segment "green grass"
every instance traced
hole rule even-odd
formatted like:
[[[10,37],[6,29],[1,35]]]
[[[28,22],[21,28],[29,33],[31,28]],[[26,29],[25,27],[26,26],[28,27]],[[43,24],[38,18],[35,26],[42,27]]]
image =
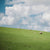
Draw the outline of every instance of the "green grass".
[[[0,50],[50,50],[50,32],[43,32],[42,30],[43,34],[42,35],[38,33],[41,31],[29,30],[23,29],[9,28],[0,27]]]

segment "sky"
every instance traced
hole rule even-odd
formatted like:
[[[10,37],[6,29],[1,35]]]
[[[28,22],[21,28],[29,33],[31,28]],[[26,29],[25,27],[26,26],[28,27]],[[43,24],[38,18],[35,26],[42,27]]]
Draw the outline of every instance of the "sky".
[[[5,0],[0,0],[0,13],[4,13],[5,11]]]
[[[43,31],[50,32],[50,0],[0,0],[0,27],[5,27],[16,28],[27,29],[36,30]]]

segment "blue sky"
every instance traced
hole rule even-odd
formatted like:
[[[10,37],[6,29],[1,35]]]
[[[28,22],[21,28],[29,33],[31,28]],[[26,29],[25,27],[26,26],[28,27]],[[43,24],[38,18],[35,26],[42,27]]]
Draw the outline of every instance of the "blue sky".
[[[0,13],[4,13],[5,11],[5,0],[0,0]]]
[[[50,1],[48,0],[1,0],[0,3],[0,27],[5,27],[18,28],[29,29],[34,30],[47,31],[49,32],[50,30],[50,2],[49,4]]]

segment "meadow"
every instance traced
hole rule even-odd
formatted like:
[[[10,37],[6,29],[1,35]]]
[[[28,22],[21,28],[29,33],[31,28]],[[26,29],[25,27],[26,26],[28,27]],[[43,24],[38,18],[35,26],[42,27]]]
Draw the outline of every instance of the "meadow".
[[[12,28],[0,27],[0,50],[50,50],[50,32],[47,32],[41,31],[43,34],[40,34],[40,31],[33,30],[22,29],[16,28]]]

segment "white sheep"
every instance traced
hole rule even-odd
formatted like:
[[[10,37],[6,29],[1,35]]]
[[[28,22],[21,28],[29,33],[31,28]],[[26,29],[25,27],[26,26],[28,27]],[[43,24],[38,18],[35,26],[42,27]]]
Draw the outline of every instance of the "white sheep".
[[[42,32],[39,33],[42,34]]]

